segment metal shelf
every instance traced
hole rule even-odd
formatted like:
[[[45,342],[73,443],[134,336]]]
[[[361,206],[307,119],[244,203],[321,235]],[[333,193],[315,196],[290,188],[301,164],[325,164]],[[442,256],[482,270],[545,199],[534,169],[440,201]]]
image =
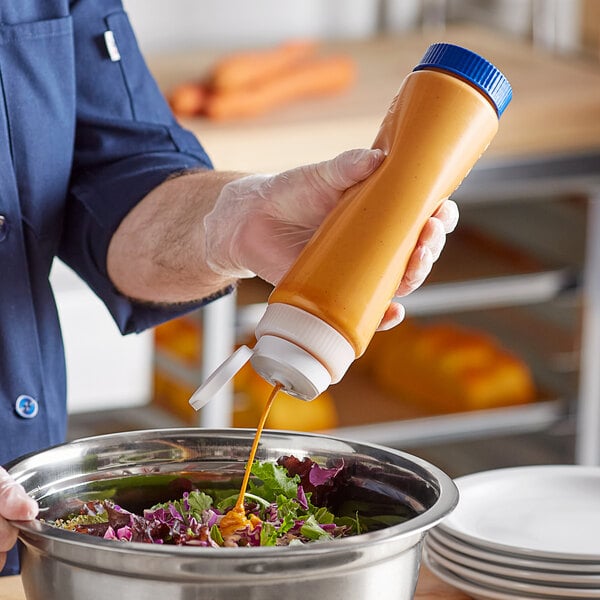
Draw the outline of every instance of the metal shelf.
[[[554,299],[563,292],[572,290],[578,286],[578,275],[569,269],[557,269],[543,272],[501,276],[465,281],[426,284],[408,296],[399,299],[411,316],[429,315],[462,311],[541,303]],[[236,326],[239,336],[243,336],[252,331],[266,309],[266,302],[248,304],[238,307],[236,315]]]
[[[407,419],[348,427],[342,427],[322,432],[334,436],[392,446],[416,446],[458,439],[473,439],[493,435],[526,433],[543,430],[559,421],[566,413],[563,400],[550,400],[525,405],[453,414]]]
[[[542,431],[566,417],[568,403],[559,397],[565,392],[546,387],[546,382],[540,382],[543,393],[537,401],[530,404],[461,413],[445,414],[430,416],[412,407],[399,407],[397,399],[386,397],[368,379],[350,371],[342,381],[331,388],[342,422],[339,427],[324,432],[336,436],[393,446],[434,444],[450,440],[476,438],[495,435]],[[454,312],[487,310],[486,314],[491,317],[493,310],[553,301],[565,291],[571,291],[577,287],[577,276],[569,269],[556,269],[543,272],[502,276],[466,281],[428,284],[402,300],[411,316],[432,316]],[[236,328],[241,340],[250,334],[266,308],[266,302],[255,302],[238,307],[236,314]]]
[[[567,269],[560,269],[536,273],[488,278],[463,282],[441,283],[426,285],[404,298],[399,299],[411,315],[435,314],[467,310],[540,303],[553,299],[564,291],[569,290],[577,285],[577,276]]]

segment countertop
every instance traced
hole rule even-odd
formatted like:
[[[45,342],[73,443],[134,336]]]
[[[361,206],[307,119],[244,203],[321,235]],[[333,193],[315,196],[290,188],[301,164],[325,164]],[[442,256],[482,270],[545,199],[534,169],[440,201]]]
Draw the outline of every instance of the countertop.
[[[468,596],[449,586],[442,582],[424,567],[422,567],[416,593],[414,600],[469,600]],[[19,576],[0,578],[0,600],[25,600],[25,596],[20,578]]]
[[[346,149],[371,145],[385,112],[403,79],[419,60],[430,43],[444,41],[460,44],[482,54],[504,72],[514,88],[513,100],[502,117],[499,132],[477,167],[500,161],[525,161],[556,156],[600,153],[600,62],[589,59],[556,56],[519,38],[472,26],[461,26],[439,31],[417,32],[356,41],[323,43],[321,50],[324,54],[343,53],[354,58],[359,73],[353,89],[333,97],[300,101],[256,118],[220,123],[201,118],[183,119],[182,123],[197,135],[213,159],[216,168],[255,171],[273,171],[329,158]],[[202,78],[219,55],[203,51],[149,57],[148,62],[161,88],[166,92],[179,82]]]

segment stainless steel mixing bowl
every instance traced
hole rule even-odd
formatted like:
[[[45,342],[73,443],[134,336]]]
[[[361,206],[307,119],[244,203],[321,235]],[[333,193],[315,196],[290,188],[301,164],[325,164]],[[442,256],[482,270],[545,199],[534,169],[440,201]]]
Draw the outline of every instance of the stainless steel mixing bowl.
[[[284,455],[307,456],[323,465],[340,457],[353,466],[349,495],[392,507],[407,506],[417,515],[401,524],[344,539],[285,547],[207,548],[168,546],[111,541],[54,528],[40,521],[16,523],[20,533],[23,582],[28,600],[103,600],[111,598],[130,598],[134,600],[234,600],[298,600],[306,598],[356,600],[408,600],[414,597],[424,535],[455,507],[459,494],[451,479],[436,467],[401,451],[313,434],[273,431],[264,431],[257,456],[258,460],[274,460]],[[213,430],[187,428],[130,432],[86,438],[19,459],[9,471],[40,504],[42,520],[63,516],[74,499],[113,497],[123,504],[142,500],[149,506],[169,489],[173,493],[183,476],[199,486],[206,480],[239,485],[255,431],[238,429]]]

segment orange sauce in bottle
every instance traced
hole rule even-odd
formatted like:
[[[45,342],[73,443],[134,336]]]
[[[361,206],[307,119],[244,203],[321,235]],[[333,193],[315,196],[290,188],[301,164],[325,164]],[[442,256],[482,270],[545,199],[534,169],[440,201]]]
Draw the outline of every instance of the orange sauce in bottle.
[[[252,530],[261,521],[254,515],[246,516],[244,504],[245,495],[251,472],[252,465],[254,461],[263,429],[272,405],[277,394],[283,386],[277,383],[273,388],[263,410],[256,432],[245,469],[240,491],[237,501],[233,508],[224,515],[219,523],[219,529],[224,538],[249,525]]]
[[[383,164],[366,180],[350,188],[320,227],[298,259],[271,294],[268,302],[291,305],[309,312],[335,328],[352,344],[357,358],[363,353],[390,303],[402,277],[421,230],[428,218],[456,188],[486,148],[498,129],[498,116],[487,98],[462,79],[439,71],[422,70],[411,73],[406,79],[388,112],[373,145],[387,153]]]

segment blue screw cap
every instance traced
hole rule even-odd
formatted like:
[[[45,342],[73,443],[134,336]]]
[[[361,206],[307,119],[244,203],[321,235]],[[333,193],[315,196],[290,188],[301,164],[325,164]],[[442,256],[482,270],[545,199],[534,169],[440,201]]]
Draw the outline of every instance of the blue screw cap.
[[[512,99],[512,89],[508,81],[501,71],[483,57],[463,47],[445,43],[438,43],[432,45],[428,48],[420,62],[412,71],[434,68],[454,73],[473,84],[489,98],[495,107],[498,115],[500,117]]]

